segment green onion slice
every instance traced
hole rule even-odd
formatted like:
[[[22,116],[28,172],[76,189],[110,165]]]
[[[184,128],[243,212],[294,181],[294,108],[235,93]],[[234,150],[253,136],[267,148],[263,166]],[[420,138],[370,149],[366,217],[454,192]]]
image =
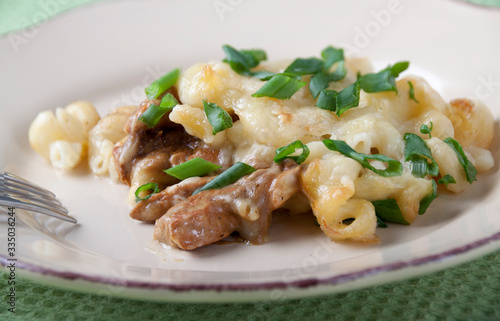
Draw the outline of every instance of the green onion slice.
[[[316,102],[316,106],[322,109],[329,110],[333,112],[336,111],[337,105],[337,100],[338,92],[333,90],[323,89],[320,93]]]
[[[249,50],[238,50],[228,45],[224,45],[223,49],[226,55],[226,57],[223,61],[229,64],[233,70],[239,74],[250,76],[252,75],[251,69],[257,66],[262,60],[266,60],[267,56],[264,51],[259,49]]]
[[[239,51],[241,55],[245,58],[245,60],[250,68],[253,68],[259,65],[261,61],[263,61],[267,60],[267,55],[265,51],[260,49],[251,49],[249,50],[241,50]]]
[[[192,177],[199,176],[203,176],[215,170],[222,168],[221,166],[212,163],[202,158],[197,157],[178,165],[165,170],[164,171],[165,173],[174,177],[180,180],[183,180]]]
[[[359,78],[359,80],[361,87],[365,92],[372,93],[388,91],[393,91],[398,92],[395,83],[395,78],[399,76],[399,74],[408,68],[410,62],[399,62],[391,66],[389,66],[385,69],[377,73],[373,73],[364,75]]]
[[[389,66],[388,68],[390,71],[392,76],[394,77],[398,77],[400,73],[401,73],[407,69],[408,69],[409,65],[409,62],[407,61],[402,61],[404,62],[399,62],[393,65],[394,66]]]
[[[281,147],[276,150],[276,155],[274,158],[274,163],[281,163],[284,159],[288,158],[294,160],[298,164],[303,163],[307,158],[310,152],[309,148],[299,140],[297,140],[285,146]],[[297,149],[302,149],[301,155],[296,156],[289,156],[295,153]]]
[[[296,80],[301,80],[302,78],[301,76],[296,74],[290,73],[276,73],[264,70],[261,70],[253,72],[253,76],[260,79],[260,80],[267,81],[277,75],[281,75],[289,77]]]
[[[273,72],[265,70],[260,70],[256,71],[253,71],[251,75],[263,81],[265,81],[269,80],[274,76],[278,74],[278,73]],[[300,80],[301,79],[300,75],[298,79]],[[293,74],[289,74],[290,76]]]
[[[430,204],[438,197],[437,192],[437,185],[435,181],[433,180],[431,180],[432,186],[432,192],[428,195],[423,198],[420,202],[418,213],[419,215],[423,215],[426,211]]]
[[[284,73],[291,73],[299,75],[305,75],[314,74],[322,70],[324,64],[322,60],[315,58],[297,58],[285,69]]]
[[[196,190],[193,194],[194,195],[202,191],[212,189],[216,189],[224,187],[235,182],[240,178],[255,171],[256,169],[249,165],[242,162],[237,162],[232,166],[228,169],[220,174],[202,187]]]
[[[344,79],[347,74],[347,69],[345,66],[345,62],[346,61],[342,60],[338,62],[336,68],[333,72],[329,74],[328,79],[331,82],[335,82]]]
[[[171,109],[177,105],[178,105],[178,101],[177,100],[172,94],[168,93],[164,95],[160,103],[159,107],[169,109]]]
[[[278,74],[273,76],[270,80],[255,93],[251,96],[256,97],[268,97],[280,99],[288,99],[300,89],[307,84],[307,83],[282,74]]]
[[[223,49],[226,55],[226,57],[223,61],[229,64],[232,69],[239,74],[247,75],[251,75],[249,63],[244,55],[243,55],[238,51],[232,47],[228,45],[223,45]]]
[[[411,133],[405,133],[403,138],[406,143],[405,150],[405,156],[404,160],[410,162],[412,165],[412,174],[417,177],[422,178],[428,174],[432,176],[437,176],[439,173],[439,169],[438,165],[435,161],[432,156],[431,151],[423,139],[419,136],[415,134]],[[428,160],[432,161],[429,164]]]
[[[323,142],[325,146],[329,149],[333,151],[337,151],[361,164],[362,167],[369,169],[381,176],[386,177],[400,176],[403,172],[403,167],[400,162],[389,157],[384,155],[378,154],[369,155],[357,152],[349,146],[346,142],[337,140],[325,139]],[[373,167],[369,162],[369,160],[376,160],[387,163],[387,168],[383,170]]]
[[[469,161],[465,154],[461,145],[454,139],[450,137],[447,138],[443,140],[443,141],[449,145],[456,152],[458,160],[463,167],[464,169],[467,181],[471,184],[476,180],[477,171],[473,164]]]
[[[329,46],[322,51],[321,55],[324,60],[324,69],[329,70],[335,63],[339,62],[344,61],[344,53],[343,49],[340,49]]]
[[[430,121],[430,128],[428,125],[424,124],[422,124],[420,128],[420,132],[423,134],[428,134],[430,139],[431,138],[432,138],[431,132],[433,128],[433,123],[434,122]]]
[[[415,98],[414,90],[414,87],[411,81],[408,81],[409,89],[409,98],[415,102],[418,103],[420,102]]]
[[[161,119],[165,114],[173,109],[178,103],[175,97],[168,92],[163,98],[159,106],[151,104],[145,112],[139,116],[139,120],[146,124],[150,128],[156,126]]]
[[[160,192],[159,187],[157,183],[146,183],[137,188],[135,192],[136,202],[137,202],[149,199],[153,194]],[[146,192],[148,191],[152,191],[152,192],[144,197],[139,196],[142,192]]]
[[[220,132],[233,126],[233,122],[231,117],[228,112],[214,103],[210,103],[204,100],[203,99],[203,104],[205,113],[209,121],[212,126],[212,134],[214,135]]]
[[[377,228],[386,228],[388,227],[386,223],[377,215],[376,214],[377,222]]]
[[[321,69],[318,63],[318,69],[311,78],[309,86],[311,93],[314,98],[317,98],[322,90],[328,88],[330,82],[339,81],[343,79],[347,75],[347,70],[345,66],[343,49],[337,49],[332,47],[328,47],[322,51],[321,55],[324,60],[317,60],[322,62]],[[338,64],[337,65],[334,72],[330,73],[329,70],[334,64]]]
[[[309,88],[311,93],[314,98],[317,98],[319,94],[320,95],[321,91],[329,87],[329,76],[327,73],[323,72],[318,72],[312,76],[309,84]]]
[[[360,84],[358,80],[356,82],[345,88],[338,93],[336,101],[336,112],[337,116],[339,116],[348,110],[359,105],[360,93]]]
[[[444,184],[446,188],[448,184],[455,184],[456,182],[456,181],[453,176],[452,176],[448,174],[438,180],[437,183],[440,184]]]
[[[171,71],[162,77],[158,79],[149,85],[145,90],[146,96],[150,99],[156,99],[162,94],[176,83],[178,79],[181,71],[177,68]]]
[[[167,111],[167,110],[164,109],[156,105],[151,104],[146,111],[141,114],[138,119],[148,126],[150,128],[154,127],[159,121]]]
[[[385,200],[371,201],[375,208],[376,216],[380,218],[381,220],[386,221],[407,225],[410,223],[406,221],[402,213],[398,204],[395,199],[387,199]]]
[[[336,112],[337,116],[339,116],[348,110],[359,105],[360,91],[360,87],[359,82],[355,82],[341,91],[337,92],[333,90],[323,89],[319,94],[317,101],[316,106],[320,108],[325,109]]]

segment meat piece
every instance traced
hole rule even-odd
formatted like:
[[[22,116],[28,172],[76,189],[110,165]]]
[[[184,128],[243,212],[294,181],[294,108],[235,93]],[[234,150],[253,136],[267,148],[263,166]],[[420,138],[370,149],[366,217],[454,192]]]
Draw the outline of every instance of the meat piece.
[[[130,213],[130,216],[134,219],[146,222],[153,222],[161,217],[173,206],[187,199],[197,189],[203,186],[210,181],[214,177],[192,177],[172,186],[171,186],[156,194],[153,194],[149,199],[139,202]]]
[[[193,249],[216,242],[228,236],[235,231],[239,233],[241,237],[255,244],[260,244],[264,242],[271,222],[271,215],[273,211],[281,206],[294,194],[299,190],[299,174],[301,167],[297,166],[282,172],[278,165],[271,168],[258,170],[251,174],[240,179],[235,183],[221,189],[207,190],[192,196],[170,208],[165,215],[156,221],[154,232],[154,240],[176,247],[187,250]]]
[[[150,128],[139,119],[140,115],[152,104],[159,104],[160,100],[146,100],[140,106],[134,114],[130,117],[125,126],[125,130],[128,134],[127,139],[115,146],[113,153],[118,175],[121,181],[130,186],[133,180],[132,176],[137,174],[143,168],[149,172],[146,176],[149,180],[158,177],[164,178],[166,186],[176,183],[177,181],[164,176],[163,170],[179,164],[196,157],[201,157],[226,169],[229,165],[223,161],[224,157],[220,157],[220,149],[210,147],[196,137],[189,135],[181,125],[174,123],[169,119],[168,114],[164,115],[155,127]],[[140,162],[140,168],[133,169]]]
[[[127,177],[121,177],[124,182],[136,188],[141,185],[148,182],[155,182],[159,184],[161,189],[178,182],[178,180],[164,173],[163,170],[179,164],[187,160],[188,156],[193,155],[193,150],[187,145],[181,145],[186,138],[182,132],[170,132],[164,134],[160,137],[150,139],[158,141],[158,147],[152,150],[147,153],[135,155],[129,164],[125,163],[119,163],[120,167],[124,170],[126,165],[130,167]],[[173,158],[176,162],[172,162]]]

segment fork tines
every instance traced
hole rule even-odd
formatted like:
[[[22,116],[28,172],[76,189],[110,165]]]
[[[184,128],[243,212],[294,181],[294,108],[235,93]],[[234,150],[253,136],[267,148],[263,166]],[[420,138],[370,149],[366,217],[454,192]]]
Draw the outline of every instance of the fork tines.
[[[76,223],[76,219],[68,215],[68,211],[67,210],[56,197],[55,194],[48,190],[9,172],[0,173],[0,205],[15,207],[52,216],[69,222]]]

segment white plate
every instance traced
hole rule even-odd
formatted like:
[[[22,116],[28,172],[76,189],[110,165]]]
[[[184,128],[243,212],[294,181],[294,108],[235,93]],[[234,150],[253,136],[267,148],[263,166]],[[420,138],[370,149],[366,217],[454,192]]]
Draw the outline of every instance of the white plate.
[[[400,60],[411,60],[410,71],[425,76],[446,99],[462,96],[475,96],[482,99],[500,119],[500,44],[497,33],[500,28],[500,11],[471,6],[457,1],[420,1],[416,2],[378,1],[349,2],[345,1],[258,1],[218,0],[201,2],[148,0],[144,1],[114,1],[90,5],[62,15],[48,23],[0,38],[0,90],[2,130],[0,168],[21,175],[54,191],[80,223],[76,226],[17,210],[16,272],[39,281],[63,287],[117,296],[167,301],[206,301],[277,300],[345,291],[423,274],[470,260],[500,247],[499,138],[499,126],[492,149],[497,165],[488,175],[481,175],[470,191],[458,196],[442,196],[410,227],[393,225],[378,232],[384,242],[376,245],[335,244],[329,241],[308,217],[278,218],[273,222],[268,243],[260,246],[237,244],[216,245],[189,252],[163,249],[152,242],[152,226],[139,223],[128,218],[125,187],[86,175],[83,170],[70,174],[56,172],[28,146],[27,137],[29,124],[39,111],[65,105],[74,100],[85,99],[93,102],[102,115],[122,104],[136,103],[143,98],[143,89],[154,78],[175,67],[187,67],[196,62],[223,58],[222,45],[227,43],[239,48],[265,48],[270,59],[316,56],[327,45],[344,46],[347,53],[370,56],[378,68]],[[0,264],[7,265],[6,224],[2,222]]]

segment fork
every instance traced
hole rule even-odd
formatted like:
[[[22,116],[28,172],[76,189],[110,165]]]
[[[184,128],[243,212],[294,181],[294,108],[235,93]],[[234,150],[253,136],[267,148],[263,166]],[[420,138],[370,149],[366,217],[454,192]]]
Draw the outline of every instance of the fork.
[[[14,207],[51,216],[72,223],[77,223],[77,220],[68,215],[68,211],[55,196],[55,194],[44,188],[37,185],[9,172],[4,172],[2,175],[0,172],[0,206]]]

